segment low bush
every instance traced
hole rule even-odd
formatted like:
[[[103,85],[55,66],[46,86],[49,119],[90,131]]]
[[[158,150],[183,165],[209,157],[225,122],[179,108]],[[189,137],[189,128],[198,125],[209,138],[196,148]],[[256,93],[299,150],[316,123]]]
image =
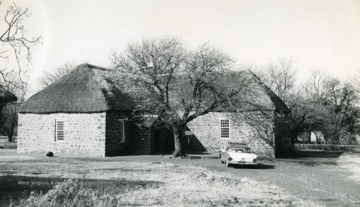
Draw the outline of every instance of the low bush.
[[[50,151],[51,152],[48,152],[47,151],[46,156],[51,157],[55,156],[54,155],[54,153]]]
[[[68,180],[55,186],[53,189],[44,194],[43,192],[37,193],[32,192],[29,197],[21,199],[17,202],[12,202],[9,206],[17,206],[36,207],[40,206],[49,207],[62,207],[85,206],[119,206],[117,197],[127,192],[135,190],[150,188],[157,188],[161,184],[157,182],[141,181],[127,181],[123,180],[117,181],[108,181],[104,180],[100,181],[88,180]]]
[[[296,150],[315,150],[332,151],[336,151],[353,152],[360,152],[360,145],[337,145],[319,144],[295,144]]]

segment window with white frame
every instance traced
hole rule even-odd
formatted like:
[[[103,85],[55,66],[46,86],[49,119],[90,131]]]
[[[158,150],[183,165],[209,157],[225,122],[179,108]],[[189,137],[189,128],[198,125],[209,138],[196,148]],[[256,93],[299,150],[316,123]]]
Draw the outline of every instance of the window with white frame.
[[[220,138],[223,139],[229,139],[230,137],[230,120],[228,119],[221,119],[220,122]]]
[[[62,120],[55,120],[55,140],[58,141],[63,141],[64,139],[64,121]]]
[[[125,142],[125,120],[119,120],[120,124],[119,125],[119,132],[118,137],[120,142]]]

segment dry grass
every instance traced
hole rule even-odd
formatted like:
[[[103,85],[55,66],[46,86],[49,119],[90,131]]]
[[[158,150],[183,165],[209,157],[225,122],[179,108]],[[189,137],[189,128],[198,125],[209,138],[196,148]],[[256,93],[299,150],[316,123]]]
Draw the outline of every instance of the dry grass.
[[[360,154],[358,153],[346,153],[342,155],[337,162],[342,167],[353,173],[349,178],[357,182],[360,182]]]
[[[8,142],[7,137],[1,136],[0,137],[0,150],[7,149],[16,149],[17,147],[17,143],[15,142]]]
[[[315,201],[303,201],[283,191],[278,187],[254,181],[245,177],[238,178],[226,173],[221,173],[207,170],[202,168],[168,163],[155,162],[149,163],[141,162],[97,162],[95,170],[94,163],[82,164],[80,168],[88,172],[85,174],[69,173],[63,174],[62,178],[72,178],[71,180],[60,184],[46,193],[32,194],[27,198],[20,199],[20,201],[11,203],[14,206],[310,206],[323,206]],[[52,177],[50,176],[59,177],[48,170],[47,175],[43,174],[41,176]],[[101,180],[105,183],[100,182],[87,184],[88,179],[95,180]],[[109,182],[114,183],[120,180],[124,183],[120,185],[109,185]],[[140,185],[127,184],[140,181]]]
[[[31,193],[29,197],[21,199],[10,203],[10,206],[26,206],[30,207],[41,206],[107,206],[119,206],[119,201],[115,198],[129,191],[151,188],[156,188],[161,184],[154,182],[129,182],[124,180],[116,181],[108,181],[108,182],[92,180],[74,180],[70,179],[57,185],[51,190],[46,193]]]

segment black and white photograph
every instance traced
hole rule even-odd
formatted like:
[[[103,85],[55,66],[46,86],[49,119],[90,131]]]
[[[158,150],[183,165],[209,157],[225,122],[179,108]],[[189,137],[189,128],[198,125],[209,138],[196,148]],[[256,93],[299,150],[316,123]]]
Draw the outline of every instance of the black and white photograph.
[[[61,0],[0,0],[0,207],[123,207],[127,206],[164,207],[360,207],[360,0]]]

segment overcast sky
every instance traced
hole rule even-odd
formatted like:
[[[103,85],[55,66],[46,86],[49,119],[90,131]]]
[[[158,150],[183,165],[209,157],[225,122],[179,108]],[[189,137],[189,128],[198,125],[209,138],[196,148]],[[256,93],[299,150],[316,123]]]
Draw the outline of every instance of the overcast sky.
[[[112,51],[120,51],[124,49],[129,41],[138,41],[145,37],[160,37],[165,35],[176,36],[183,40],[191,48],[208,41],[214,46],[228,53],[240,64],[259,66],[285,58],[296,60],[300,78],[308,76],[310,70],[316,69],[325,71],[329,74],[345,79],[353,74],[356,70],[360,70],[360,0],[214,0],[110,0],[104,1],[76,0],[33,0],[29,1],[17,0],[18,4],[29,6],[32,14],[26,25],[30,34],[43,35],[43,44],[34,50],[31,81],[31,90],[37,90],[37,79],[42,75],[43,71],[50,71],[54,68],[68,62],[76,64],[84,62],[106,67],[110,65],[109,57]],[[5,0],[6,5],[11,0]]]

